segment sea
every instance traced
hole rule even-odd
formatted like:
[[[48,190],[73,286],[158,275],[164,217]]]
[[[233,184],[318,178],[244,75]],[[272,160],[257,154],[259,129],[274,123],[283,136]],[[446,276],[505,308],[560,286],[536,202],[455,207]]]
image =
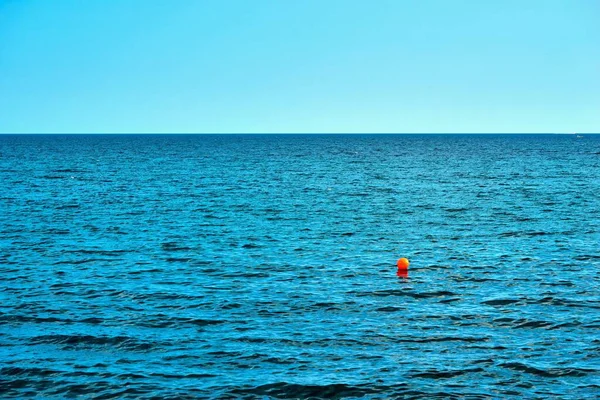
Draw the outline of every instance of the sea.
[[[0,398],[54,399],[448,399],[591,399],[600,397],[600,135],[0,135]],[[407,274],[396,275],[396,260],[402,256],[411,260]]]

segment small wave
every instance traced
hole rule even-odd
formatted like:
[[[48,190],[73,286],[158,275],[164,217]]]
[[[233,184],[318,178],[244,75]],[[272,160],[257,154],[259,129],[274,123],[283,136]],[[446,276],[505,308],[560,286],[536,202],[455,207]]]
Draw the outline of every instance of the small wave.
[[[410,338],[396,339],[397,342],[418,343],[424,343],[447,342],[465,342],[469,343],[486,342],[490,339],[486,337],[464,337],[442,336],[434,336],[436,337],[418,338]]]
[[[123,254],[134,253],[137,251],[133,250],[94,250],[81,249],[77,250],[66,250],[62,253],[73,254],[93,255],[112,256],[119,256]]]
[[[75,209],[80,208],[80,205],[76,204],[64,204],[66,205],[61,205],[56,207],[55,209],[59,210],[66,209]]]
[[[45,234],[56,235],[63,235],[70,234],[71,232],[71,231],[67,229],[63,229],[51,228],[44,231]]]
[[[242,307],[243,305],[240,303],[228,303],[220,306],[219,309],[224,310],[234,309],[238,309]]]
[[[411,377],[414,378],[440,379],[447,379],[466,374],[483,372],[486,371],[482,368],[470,368],[472,369],[467,369],[447,371],[433,369],[426,372],[421,372],[412,374]]]
[[[392,385],[377,385],[373,384],[353,385],[342,383],[334,383],[322,385],[309,385],[281,382],[252,387],[244,387],[227,390],[224,394],[224,398],[240,398],[254,398],[258,396],[264,396],[281,399],[323,399],[368,398],[396,398],[419,399],[462,399],[467,398],[475,400],[492,399],[489,395],[461,391],[460,393],[444,392],[429,392],[412,389],[408,383],[400,383]]]
[[[579,261],[583,261],[594,260],[600,259],[600,255],[591,255],[585,254],[587,255],[579,255],[572,258]]]
[[[391,296],[406,297],[411,297],[417,299],[424,299],[441,297],[454,296],[459,296],[456,293],[448,291],[417,292],[401,290],[389,289],[391,290],[382,290],[370,292],[363,292],[355,293],[359,296],[366,296],[387,297]]]
[[[498,237],[519,237],[523,236],[528,237],[532,237],[548,235],[552,234],[551,232],[539,231],[512,231],[508,232],[505,232],[498,235]]]
[[[144,351],[154,348],[155,344],[139,341],[130,337],[124,336],[117,336],[113,337],[105,336],[79,335],[64,335],[57,334],[53,335],[43,335],[32,338],[29,342],[31,345],[44,344],[56,344],[70,346],[113,346],[120,349],[132,351]]]
[[[128,271],[126,273],[129,275],[138,275],[148,273],[157,273],[164,272],[164,269],[158,268],[151,268],[149,269],[144,269]]]
[[[53,317],[37,317],[22,315],[0,315],[0,323],[53,323],[62,323],[67,324],[75,322],[71,319],[64,319]]]
[[[172,251],[170,252],[179,251],[185,251],[194,250],[190,247],[184,246],[182,246],[175,242],[166,242],[161,244],[161,248],[166,251]]]
[[[500,306],[514,304],[521,302],[521,300],[517,299],[493,299],[489,300],[483,301],[480,303],[492,306]]]
[[[333,399],[339,399],[349,397],[361,397],[381,393],[386,393],[386,396],[394,392],[393,388],[386,386],[373,386],[367,385],[355,386],[338,383],[326,385],[306,385],[281,382],[250,388],[245,388],[233,389],[230,393],[233,395],[253,396],[257,395],[288,399],[310,398]],[[408,387],[403,385],[394,389],[405,389]]]
[[[187,263],[193,260],[193,258],[189,257],[169,257],[164,260],[171,263],[176,263],[180,262],[183,263]]]
[[[226,323],[228,321],[222,320],[205,319],[195,318],[190,318],[170,317],[160,314],[161,315],[156,315],[139,322],[140,326],[155,328],[179,328],[186,325],[190,325],[198,327],[202,327],[214,325],[218,325]]]
[[[367,197],[371,195],[368,193],[354,192],[350,192],[352,193],[345,193],[344,195],[351,197]]]
[[[468,211],[470,210],[466,208],[448,208],[444,211],[451,213],[459,213],[463,212]]]
[[[53,264],[54,265],[61,265],[65,264],[70,265],[77,265],[90,263],[99,262],[114,262],[119,261],[115,259],[97,258],[88,258],[90,259],[72,260],[58,261]]]
[[[225,278],[265,278],[270,276],[270,274],[263,272],[242,272],[238,273],[224,274],[219,275]]]
[[[240,247],[247,249],[252,249],[259,248],[263,247],[263,246],[252,243],[248,243],[243,245]]]
[[[528,304],[542,304],[547,305],[568,307],[577,308],[585,308],[600,309],[600,302],[592,300],[574,300],[557,298],[550,296],[541,299],[533,300],[529,300],[525,302]],[[555,286],[574,286],[567,284],[563,283],[561,284],[559,283]]]
[[[201,326],[216,325],[225,323],[227,321],[219,320],[198,319],[183,319],[181,322],[188,324],[191,324],[197,326]]]
[[[381,307],[376,309],[376,311],[383,312],[394,312],[403,311],[407,309],[403,307],[388,306],[386,307]]]
[[[206,373],[200,373],[180,374],[182,375],[176,374],[153,373],[150,373],[149,376],[156,377],[172,379],[189,379],[210,378],[217,377],[218,375]]]
[[[66,168],[68,169],[58,169],[51,172],[56,173],[88,173],[92,171],[82,169],[78,169],[74,168],[72,169]]]
[[[52,376],[62,374],[62,371],[54,370],[54,369],[31,367],[32,368],[12,367],[5,367],[0,370],[0,375],[13,376],[20,376],[43,377]]]
[[[513,370],[524,372],[535,375],[548,378],[557,377],[569,376],[582,377],[600,371],[596,369],[576,368],[552,368],[542,369],[534,367],[518,362],[509,362],[507,363],[499,364],[500,367]]]
[[[515,319],[506,317],[504,318],[498,318],[493,320],[494,324],[503,327],[507,327],[515,329],[523,329],[546,328],[552,328],[556,326],[556,325],[550,322],[546,321],[535,320],[521,319]]]

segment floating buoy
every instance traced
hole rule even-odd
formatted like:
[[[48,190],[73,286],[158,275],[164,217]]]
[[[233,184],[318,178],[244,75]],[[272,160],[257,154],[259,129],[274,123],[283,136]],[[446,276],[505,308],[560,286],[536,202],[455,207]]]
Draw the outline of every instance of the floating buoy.
[[[400,258],[397,262],[397,266],[399,270],[407,270],[409,266],[410,263],[408,259],[406,258]]]
[[[408,268],[410,263],[408,259],[406,258],[400,258],[397,262],[397,268],[398,266],[397,272],[397,276],[401,278],[408,278]]]

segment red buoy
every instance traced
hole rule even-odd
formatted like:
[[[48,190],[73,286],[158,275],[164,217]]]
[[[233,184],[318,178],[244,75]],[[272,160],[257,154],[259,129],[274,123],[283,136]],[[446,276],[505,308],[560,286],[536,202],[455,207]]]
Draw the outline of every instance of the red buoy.
[[[410,264],[409,260],[406,258],[400,258],[397,262],[398,271],[399,270],[407,270]]]

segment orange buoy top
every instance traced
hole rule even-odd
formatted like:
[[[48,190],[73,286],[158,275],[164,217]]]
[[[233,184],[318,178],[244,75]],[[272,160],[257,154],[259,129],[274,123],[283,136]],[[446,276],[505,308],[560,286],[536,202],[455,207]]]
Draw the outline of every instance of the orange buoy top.
[[[403,270],[409,269],[408,268],[410,263],[408,259],[406,258],[401,258],[397,261],[397,265],[398,269]]]

